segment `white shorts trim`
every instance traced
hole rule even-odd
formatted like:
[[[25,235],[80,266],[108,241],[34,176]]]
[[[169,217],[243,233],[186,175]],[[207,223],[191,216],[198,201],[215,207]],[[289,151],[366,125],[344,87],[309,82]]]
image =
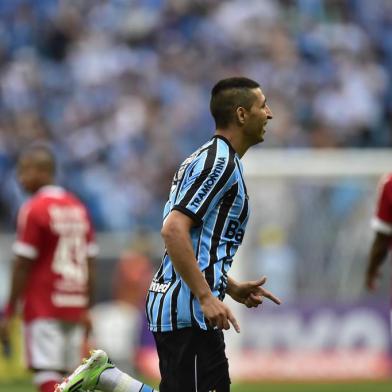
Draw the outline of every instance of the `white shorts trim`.
[[[75,294],[64,294],[54,293],[51,298],[54,305],[60,307],[84,307],[88,304],[88,300],[87,296],[83,295]]]
[[[84,335],[84,327],[79,324],[69,323],[53,319],[36,319],[24,325],[25,347],[26,360],[29,368],[51,371],[60,371],[71,372],[79,363],[81,358]]]
[[[38,371],[40,372],[36,372],[33,376],[33,383],[38,386],[43,384],[49,381],[55,381],[61,383],[63,377],[59,372],[51,371]]]

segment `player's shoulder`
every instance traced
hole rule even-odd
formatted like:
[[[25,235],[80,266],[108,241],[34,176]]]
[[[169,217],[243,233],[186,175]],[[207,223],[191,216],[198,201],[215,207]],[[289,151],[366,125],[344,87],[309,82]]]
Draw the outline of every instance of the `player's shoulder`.
[[[236,161],[237,161],[238,156],[236,152],[228,140],[224,137],[220,135],[215,135],[214,138],[217,144],[217,159],[218,164],[224,163],[227,168],[232,171],[236,169],[237,165]]]
[[[208,143],[208,148],[209,154],[214,165],[220,165],[224,164],[228,166],[235,167],[235,157],[236,153],[230,144],[227,139],[219,135],[215,135],[211,140],[209,144]]]
[[[31,212],[37,209],[37,205],[39,205],[37,198],[34,196],[33,196],[22,203],[18,211],[19,219],[21,219],[21,217],[25,217],[30,214],[31,214]]]
[[[69,208],[71,208],[74,214],[76,211],[77,216],[81,216],[85,218],[89,216],[89,214],[86,206],[77,195],[69,191],[64,195],[63,203],[61,204],[63,204]]]
[[[84,205],[80,198],[74,193],[70,191],[65,191],[64,196],[63,196],[65,200],[69,201],[71,203],[76,204],[81,206],[85,206]]]
[[[385,175],[384,178],[386,183],[391,184],[392,184],[392,173],[389,173]]]
[[[235,151],[228,140],[224,136],[218,135],[214,135],[213,140],[215,140],[217,147],[217,154],[219,155],[226,156],[230,156],[234,157],[236,153]]]
[[[84,205],[76,195],[62,187],[58,186],[46,186],[48,187],[41,188],[33,198],[32,201],[34,208],[41,209],[46,209],[53,205],[66,205],[77,206],[83,209],[85,208]]]
[[[215,136],[195,151],[184,161],[180,167],[186,167],[188,171],[193,174],[200,172],[204,172],[216,169],[223,173],[226,169],[232,172],[235,168],[235,152],[226,140],[221,139],[220,137]]]
[[[32,197],[32,203],[37,206],[45,206],[52,203],[54,199],[55,200],[61,200],[67,197],[67,191],[63,188],[59,186],[49,185],[50,186],[45,186],[38,190],[36,194]]]
[[[205,167],[212,167],[214,163],[217,152],[217,144],[215,140],[211,139],[202,145],[192,153],[182,162],[180,166],[180,170],[186,167],[191,168],[191,172],[195,166]]]
[[[28,199],[23,203],[20,210],[24,212],[25,213],[39,209],[43,208],[42,207],[45,203],[45,201],[40,192],[38,192],[34,194]]]
[[[379,186],[381,189],[385,189],[392,190],[392,173],[387,173],[381,177],[379,182]]]
[[[38,222],[42,222],[45,216],[45,207],[43,203],[42,204],[42,199],[35,194],[25,201],[20,207],[18,211],[17,222],[18,220],[18,227],[23,227],[28,220]]]

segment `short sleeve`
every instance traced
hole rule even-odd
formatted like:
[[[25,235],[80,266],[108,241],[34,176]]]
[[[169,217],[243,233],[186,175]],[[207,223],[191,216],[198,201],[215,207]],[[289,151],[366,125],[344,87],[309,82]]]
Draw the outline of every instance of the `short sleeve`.
[[[35,205],[29,203],[22,206],[18,214],[17,227],[17,239],[13,246],[13,251],[15,255],[25,257],[33,260],[38,257],[41,238],[41,229],[39,216],[40,214]]]
[[[379,192],[375,215],[372,220],[372,227],[375,231],[389,235],[392,235],[392,175],[389,175],[381,180],[379,187]]]
[[[234,155],[229,153],[228,148],[220,150],[216,146],[208,150],[202,155],[194,165],[190,165],[184,174],[184,181],[181,182],[174,205],[172,209],[181,211],[191,217],[197,224],[201,224],[212,209],[217,205],[224,194],[231,186],[233,182],[235,168]]]

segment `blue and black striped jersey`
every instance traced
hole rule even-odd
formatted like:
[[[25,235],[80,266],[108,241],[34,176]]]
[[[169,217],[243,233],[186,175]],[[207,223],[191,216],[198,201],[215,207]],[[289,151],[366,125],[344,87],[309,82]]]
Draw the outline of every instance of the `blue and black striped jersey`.
[[[200,269],[203,273],[214,295],[223,300],[227,283],[227,274],[230,268],[235,254],[242,241],[249,215],[247,190],[243,179],[241,160],[227,140],[223,137],[216,135],[185,160],[180,166],[174,177],[169,198],[165,206],[163,219],[173,210],[177,210],[191,217],[197,224],[191,231],[193,247]],[[159,332],[170,331],[186,327],[208,328],[198,301],[172,265],[169,255],[165,252],[159,269],[156,273],[150,287],[146,302],[146,312],[150,330]]]

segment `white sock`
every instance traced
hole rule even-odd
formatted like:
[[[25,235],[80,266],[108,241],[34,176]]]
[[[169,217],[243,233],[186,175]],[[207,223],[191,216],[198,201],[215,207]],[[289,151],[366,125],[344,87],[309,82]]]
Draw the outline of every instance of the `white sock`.
[[[97,387],[100,390],[104,392],[157,392],[151,387],[133,378],[127,374],[121,371],[117,368],[110,368],[103,371],[99,378],[99,381]]]
[[[38,371],[34,373],[33,377],[33,381],[35,385],[40,385],[45,383],[49,381],[56,381],[60,383],[62,382],[63,376],[59,373],[55,371]]]

